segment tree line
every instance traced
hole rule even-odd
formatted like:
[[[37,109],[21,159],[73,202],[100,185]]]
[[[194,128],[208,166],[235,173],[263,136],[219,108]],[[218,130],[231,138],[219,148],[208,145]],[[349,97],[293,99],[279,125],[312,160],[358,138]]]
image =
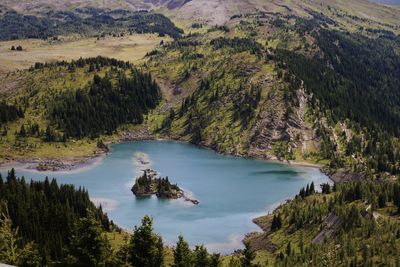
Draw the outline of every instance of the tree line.
[[[37,250],[37,255],[41,257],[40,265],[56,265],[67,255],[66,250],[71,249],[70,237],[73,232],[75,223],[81,218],[87,217],[90,212],[104,231],[109,231],[114,228],[113,223],[109,221],[107,215],[103,213],[101,208],[96,208],[89,198],[88,192],[83,188],[76,189],[73,185],[59,185],[55,179],[49,179],[46,177],[44,181],[33,181],[27,182],[24,177],[17,178],[14,168],[3,179],[0,174],[0,201],[1,205],[0,213],[5,220],[1,226],[6,228],[8,217],[12,222],[12,228],[18,227],[19,235],[16,241],[18,245],[25,246],[33,241]]]

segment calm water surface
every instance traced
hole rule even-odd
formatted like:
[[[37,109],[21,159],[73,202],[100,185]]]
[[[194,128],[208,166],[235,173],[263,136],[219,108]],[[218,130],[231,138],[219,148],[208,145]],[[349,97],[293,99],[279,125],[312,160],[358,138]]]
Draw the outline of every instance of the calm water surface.
[[[195,146],[173,142],[155,141],[140,141],[142,142],[125,143],[112,146],[112,152],[99,164],[89,169],[77,172],[63,173],[42,173],[17,170],[19,176],[23,175],[28,179],[43,179],[46,175],[57,178],[59,183],[68,183],[87,188],[93,201],[102,204],[111,219],[120,226],[129,230],[139,223],[144,214],[151,215],[155,221],[155,230],[162,235],[165,241],[170,244],[175,243],[179,234],[183,234],[191,245],[204,244],[212,251],[227,253],[241,247],[241,241],[245,233],[260,230],[250,221],[255,217],[270,210],[276,205],[298,192],[300,188],[314,181],[316,187],[323,182],[328,182],[328,178],[316,168],[297,167],[251,159],[244,159],[218,154],[210,150],[199,148]],[[170,181],[175,183],[201,202],[198,206],[182,200],[160,200],[155,197],[137,200],[130,190],[136,178],[144,168],[152,168],[164,176],[169,176]]]

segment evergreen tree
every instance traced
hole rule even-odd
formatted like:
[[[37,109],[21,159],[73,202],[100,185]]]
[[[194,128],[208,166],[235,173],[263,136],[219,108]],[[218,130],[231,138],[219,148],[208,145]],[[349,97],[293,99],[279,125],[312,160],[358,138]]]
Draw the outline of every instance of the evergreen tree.
[[[274,215],[271,225],[271,231],[279,230],[281,228],[282,224],[282,220],[280,214],[274,214]]]
[[[179,239],[177,243],[176,247],[174,250],[174,262],[173,267],[192,267],[193,265],[192,252],[190,249],[188,244],[184,239],[182,235],[181,235],[177,238]]]
[[[241,259],[241,261],[242,267],[253,267],[252,261],[253,261],[256,255],[255,254],[254,250],[251,248],[249,243],[245,243],[245,248],[243,251],[243,256]]]
[[[164,258],[163,243],[161,237],[153,232],[153,221],[149,216],[145,216],[142,220],[142,225],[138,227],[136,226],[133,234],[131,238],[130,247],[130,252],[129,263],[134,266],[149,267],[158,267],[163,265]]]
[[[31,242],[35,242],[42,258],[42,265],[48,265],[54,262],[59,262],[66,257],[66,253],[70,250],[71,242],[71,238],[74,233],[74,226],[80,219],[88,217],[88,209],[92,212],[94,216],[101,226],[103,232],[110,229],[112,225],[108,220],[107,216],[91,202],[87,191],[82,189],[76,189],[70,185],[63,185],[59,186],[53,178],[51,181],[47,178],[43,181],[32,181],[27,184],[24,178],[17,178],[14,169],[8,172],[5,182],[0,176],[0,202],[9,203],[7,210],[10,218],[21,234],[20,244],[25,245]],[[27,252],[23,255],[30,255],[29,251],[36,247],[32,245],[27,247]],[[33,259],[36,258],[32,255],[26,259]]]
[[[210,261],[208,253],[206,248],[202,245],[200,246],[196,246],[194,252],[194,267],[209,267],[210,265]]]
[[[68,262],[74,266],[90,267],[105,266],[105,267],[110,265],[112,261],[111,256],[112,256],[112,252],[110,244],[106,236],[104,236],[104,232],[100,223],[95,218],[92,212],[88,212],[88,216],[79,220],[75,226],[74,232],[71,238],[71,243],[69,257],[70,262]]]
[[[130,241],[128,237],[124,237],[123,243],[120,247],[116,253],[115,257],[115,261],[117,266],[130,266],[129,261],[130,249],[130,245],[129,243]]]
[[[41,266],[41,258],[37,249],[36,245],[32,242],[27,243],[25,246],[21,246],[21,241],[22,239],[17,228],[12,228],[12,221],[9,216],[7,207],[4,203],[0,207],[0,214],[1,212],[0,221],[0,262],[3,263],[21,266]]]
[[[219,267],[221,262],[220,256],[221,255],[217,253],[213,253],[211,256],[210,261],[210,267]]]

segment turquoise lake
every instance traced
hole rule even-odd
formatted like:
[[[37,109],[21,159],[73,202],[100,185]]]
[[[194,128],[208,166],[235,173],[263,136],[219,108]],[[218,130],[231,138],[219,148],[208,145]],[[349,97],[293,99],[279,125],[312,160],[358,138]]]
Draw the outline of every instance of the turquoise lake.
[[[89,168],[78,171],[59,173],[17,170],[17,175],[30,179],[43,180],[45,176],[55,177],[59,183],[67,183],[87,188],[94,203],[102,203],[103,208],[114,222],[125,229],[132,230],[146,213],[154,218],[156,232],[162,235],[165,242],[171,245],[175,243],[179,234],[183,234],[185,238],[191,245],[204,244],[209,250],[227,253],[242,247],[241,240],[246,233],[260,230],[252,221],[253,218],[272,210],[275,206],[298,193],[300,188],[314,181],[317,189],[321,183],[329,182],[329,179],[316,168],[300,167],[252,159],[246,159],[218,154],[213,151],[182,143],[162,141],[140,141],[113,145],[110,153],[99,163]],[[198,206],[182,200],[161,200],[156,198],[136,199],[130,190],[135,178],[146,168],[155,169],[161,176],[168,176],[171,182],[176,183],[194,198],[201,202]]]

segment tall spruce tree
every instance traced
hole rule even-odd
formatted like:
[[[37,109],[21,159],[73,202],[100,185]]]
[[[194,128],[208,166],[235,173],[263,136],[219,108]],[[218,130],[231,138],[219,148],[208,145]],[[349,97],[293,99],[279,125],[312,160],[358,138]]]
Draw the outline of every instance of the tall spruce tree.
[[[142,225],[138,227],[135,227],[134,232],[131,238],[130,247],[130,252],[129,263],[134,266],[147,267],[158,267],[163,266],[164,260],[164,252],[162,238],[153,232],[153,220],[149,216],[145,216],[142,220]]]
[[[188,244],[184,239],[182,235],[181,235],[177,238],[179,239],[177,243],[176,247],[174,250],[174,262],[173,267],[192,267],[193,265],[192,252],[190,249]]]
[[[105,266],[110,266],[112,263],[112,251],[111,246],[106,236],[99,221],[95,218],[93,213],[89,211],[87,218],[81,218],[75,225],[74,232],[72,236],[69,257],[69,261],[67,264],[74,266],[90,267]]]
[[[196,246],[194,252],[194,266],[197,267],[209,267],[210,265],[210,259],[206,248],[202,245],[200,246]]]

